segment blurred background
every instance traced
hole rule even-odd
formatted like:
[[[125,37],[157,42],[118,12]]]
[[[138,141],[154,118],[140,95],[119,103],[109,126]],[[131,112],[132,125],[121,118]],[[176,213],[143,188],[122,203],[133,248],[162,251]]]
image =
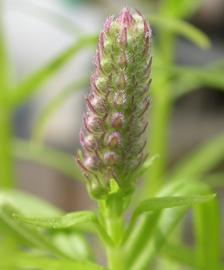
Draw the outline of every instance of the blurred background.
[[[6,0],[2,2],[3,28],[6,47],[10,62],[12,77],[17,85],[34,72],[41,68],[74,43],[81,34],[95,34],[99,32],[107,16],[118,12],[125,5],[141,10],[145,16],[151,13],[160,5],[160,1],[138,0],[129,1],[101,0],[96,1],[92,0]],[[42,134],[41,139],[47,146],[67,152],[73,161],[74,155],[79,146],[79,131],[82,113],[84,109],[84,98],[88,90],[88,78],[93,68],[92,61],[94,57],[94,47],[84,50],[66,64],[62,70],[41,86],[39,91],[26,102],[17,107],[15,114],[13,128],[14,135],[19,138],[26,139],[35,138],[35,127],[48,104],[64,89],[68,86],[72,87],[74,81],[85,78],[85,83],[81,85],[79,91],[75,91],[61,104],[50,118]],[[219,134],[224,130],[224,91],[211,91],[212,86],[200,87],[196,91],[192,91],[180,98],[175,103],[168,137],[169,143],[169,166],[171,166],[184,155],[197,146],[200,142]],[[83,185],[55,170],[43,165],[39,162],[28,161],[21,158],[16,160],[16,184],[18,188],[45,199],[68,211],[78,209],[82,209],[92,206]],[[202,0],[198,9],[187,20],[207,34],[211,38],[212,46],[209,50],[201,50],[182,38],[178,38],[175,50],[175,62],[180,65],[202,66],[220,60],[224,55],[224,0]],[[156,41],[157,35],[157,30],[153,27],[153,34]],[[24,155],[26,150],[21,149],[20,157]]]

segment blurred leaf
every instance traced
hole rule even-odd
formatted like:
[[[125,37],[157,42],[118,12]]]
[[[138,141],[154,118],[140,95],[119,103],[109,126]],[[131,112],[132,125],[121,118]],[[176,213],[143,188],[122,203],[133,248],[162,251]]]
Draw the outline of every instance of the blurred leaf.
[[[17,158],[29,161],[34,161],[39,163],[50,167],[57,170],[62,173],[69,177],[70,177],[75,180],[81,181],[82,179],[82,175],[72,155],[70,155],[54,149],[30,142],[24,140],[16,139],[15,141],[13,151],[14,149],[14,156]]]
[[[54,232],[52,236],[52,240],[55,245],[66,254],[67,254],[72,258],[80,260],[90,259],[92,257],[92,253],[89,246],[87,242],[81,234],[76,232],[72,232],[54,231]]]
[[[147,212],[152,212],[162,210],[164,209],[178,207],[183,206],[187,206],[187,207],[206,202],[214,198],[216,194],[210,194],[212,195],[208,195],[186,196],[187,197],[181,196],[157,197],[153,198],[142,201],[137,207],[134,212],[133,217],[134,220],[140,215]]]
[[[172,66],[169,71],[174,75],[176,76],[176,78],[174,82],[174,89],[173,93],[175,99],[194,90],[200,87],[205,86],[215,88],[218,90],[224,91],[224,83],[223,68],[215,65],[215,63],[211,65],[209,65],[206,67],[176,67],[172,68]]]
[[[161,214],[160,212],[142,217],[140,220],[129,234],[125,242],[125,248],[127,253],[128,259],[128,265],[130,270],[144,270],[148,269],[149,265],[153,263],[155,257],[164,245],[169,238],[170,235],[183,218],[187,211],[187,207],[175,207],[177,208],[168,209],[164,210]],[[174,181],[173,183],[169,183],[157,196],[167,196],[171,195],[178,196],[190,196],[202,194],[207,191],[207,186],[198,182],[191,181],[188,178],[187,181],[182,180]]]
[[[62,257],[66,257],[67,259],[67,255],[65,254],[60,250],[52,243],[49,240],[47,236],[42,234],[38,231],[25,225],[20,222],[15,220],[13,217],[14,214],[21,214],[16,208],[6,202],[5,202],[1,200],[0,205],[0,220],[9,226],[10,229],[19,237],[23,239],[32,246],[37,247],[46,252],[49,252],[57,256]]]
[[[76,212],[67,214],[62,216],[45,218],[38,217],[40,218],[33,217],[35,218],[25,216],[21,216],[16,214],[14,216],[15,219],[27,224],[34,226],[45,227],[43,228],[54,229],[64,229],[76,226],[77,225],[85,223],[95,223],[96,221],[96,216],[93,212],[87,211],[79,211],[81,212]]]
[[[87,85],[88,79],[86,78],[74,82],[63,90],[49,102],[47,106],[43,109],[37,121],[37,123],[33,133],[34,140],[37,141],[41,140],[44,134],[45,128],[46,130],[47,125],[54,114],[65,102],[72,95],[77,91],[82,89],[83,87]]]
[[[217,199],[202,205],[196,206],[194,212],[194,220],[196,248],[196,252],[198,264],[202,267],[203,270],[207,270],[214,269],[221,270],[221,256],[221,215]]]
[[[56,259],[48,257],[39,256],[37,257],[26,254],[20,253],[14,257],[12,261],[13,264],[25,270],[26,269],[47,270],[59,270],[63,269],[70,270],[100,270],[107,270],[101,266],[95,264],[91,262],[87,261],[70,260],[66,259]]]
[[[155,155],[147,159],[146,160],[140,169],[137,173],[138,178],[140,176],[141,176],[148,171],[153,164],[159,157],[159,155]]]
[[[23,82],[15,89],[14,88],[13,94],[11,98],[12,106],[16,106],[25,101],[39,89],[43,84],[45,82],[48,80],[57,72],[70,60],[82,50],[82,49],[93,46],[96,44],[96,35],[92,35],[94,36],[88,36],[80,37],[78,41],[77,41],[69,48],[63,52],[57,57],[55,58],[48,64],[36,72]]]
[[[166,14],[168,16],[179,18],[183,18],[190,17],[199,7],[202,1],[203,0],[163,0],[161,4],[161,12],[162,14]]]
[[[31,1],[17,0],[18,1],[13,1],[13,5],[17,8],[21,8],[21,11],[24,12],[28,13],[28,15],[31,15],[36,17],[48,23],[50,23],[54,26],[58,27],[59,28],[65,32],[72,35],[81,33],[81,30],[79,26],[73,21],[68,19],[67,17],[60,13],[46,7],[44,7],[40,5],[35,4]]]
[[[209,185],[213,188],[223,188],[224,186],[224,172],[220,172],[222,173],[216,173],[208,175],[208,177],[206,174],[206,177],[202,177],[202,181],[203,181]]]
[[[224,136],[223,134],[214,138],[209,142],[203,145],[198,149],[189,154],[180,161],[175,167],[172,173],[170,178],[172,179],[184,177],[189,177],[189,178],[197,176],[200,176],[211,169],[224,159]]]
[[[0,205],[2,201],[3,202],[8,202],[9,204],[16,205],[18,209],[23,213],[21,214],[27,215],[40,216],[40,215],[44,217],[44,216],[48,217],[63,214],[62,210],[57,209],[56,207],[32,195],[16,190],[3,190],[1,191],[0,192]]]
[[[199,265],[197,261],[195,253],[192,246],[191,248],[184,245],[182,244],[181,246],[180,244],[176,245],[170,243],[166,243],[162,250],[162,256],[163,256],[167,257],[173,261],[177,262],[182,266],[186,266],[190,268],[191,269],[202,269]]]
[[[210,41],[207,35],[192,25],[186,22],[176,19],[167,17],[163,17],[155,15],[151,15],[149,19],[151,23],[162,30],[166,29],[167,30],[173,33],[181,36],[185,38],[193,43],[197,46],[202,49],[207,49],[211,46]]]

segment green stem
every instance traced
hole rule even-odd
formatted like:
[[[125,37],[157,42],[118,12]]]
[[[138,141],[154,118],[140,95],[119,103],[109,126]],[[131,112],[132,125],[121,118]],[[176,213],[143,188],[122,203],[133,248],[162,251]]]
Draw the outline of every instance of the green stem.
[[[107,252],[109,269],[112,270],[124,270],[126,269],[125,264],[125,258],[123,249],[122,245],[122,241],[124,234],[124,220],[123,215],[120,211],[116,211],[120,208],[120,205],[119,198],[116,197],[108,204],[101,205],[101,212],[107,232],[111,239],[112,239],[113,245],[107,245]]]
[[[14,183],[13,182],[13,169],[12,150],[12,143],[11,124],[12,114],[10,109],[9,109],[5,103],[4,105],[1,99],[0,104],[0,187],[9,188],[13,187]]]
[[[9,64],[7,55],[6,48],[4,41],[2,13],[2,1],[0,1],[0,65],[1,69],[0,74],[0,187],[12,187],[13,183],[12,170],[12,140],[11,127],[12,111],[9,105],[9,98],[8,100],[9,90],[8,92],[10,82],[9,75]]]

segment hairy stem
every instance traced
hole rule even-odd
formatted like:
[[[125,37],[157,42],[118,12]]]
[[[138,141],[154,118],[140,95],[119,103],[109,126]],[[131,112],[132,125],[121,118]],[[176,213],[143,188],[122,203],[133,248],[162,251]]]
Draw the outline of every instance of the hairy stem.
[[[120,204],[119,199],[115,197],[109,205],[107,204],[101,205],[101,213],[103,217],[105,226],[108,234],[112,240],[113,244],[114,245],[110,246],[107,245],[107,249],[108,265],[110,270],[125,270],[125,258],[122,245],[121,245],[124,234],[124,220],[123,213],[120,213],[120,211],[117,211],[120,206]]]

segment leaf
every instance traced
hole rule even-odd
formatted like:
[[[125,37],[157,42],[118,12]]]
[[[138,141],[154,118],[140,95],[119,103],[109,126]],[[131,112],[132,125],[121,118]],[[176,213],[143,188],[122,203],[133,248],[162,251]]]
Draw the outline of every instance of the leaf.
[[[181,178],[182,176],[187,177],[202,177],[200,176],[207,172],[224,159],[224,135],[222,134],[214,138],[209,142],[203,145],[196,150],[189,154],[180,161],[175,167],[175,168],[171,174],[170,178],[172,179]]]
[[[3,190],[1,191],[0,192],[0,205],[6,203],[8,203],[12,205],[16,205],[17,208],[23,215],[44,216],[48,217],[62,214],[63,212],[64,211],[58,209],[49,203],[46,202],[32,195],[32,196],[26,193],[16,190]]]
[[[51,238],[56,247],[57,247],[70,257],[79,260],[84,260],[92,258],[92,251],[91,251],[87,241],[86,240],[81,233],[73,232],[54,231],[52,236],[51,234]]]
[[[134,212],[133,217],[134,220],[140,215],[147,212],[152,212],[161,210],[169,208],[184,206],[187,207],[195,205],[195,204],[207,202],[215,197],[215,193],[210,195],[205,195],[189,196],[183,197],[185,196],[178,196],[160,197],[148,199],[143,201],[139,204]]]
[[[192,15],[199,7],[200,6],[202,1],[200,0],[178,0],[180,1],[172,0],[165,0],[167,1],[163,1],[161,5],[162,15],[164,14],[171,17],[182,18],[188,17]]]
[[[56,111],[65,103],[69,97],[74,94],[74,92],[79,90],[87,84],[87,78],[86,78],[74,82],[64,89],[48,103],[48,104],[42,111],[37,121],[36,125],[34,129],[33,134],[34,141],[39,141],[43,138],[44,132],[50,120],[53,116]]]
[[[140,169],[137,173],[137,175],[138,177],[144,175],[144,173],[146,173],[157,159],[159,158],[159,154],[158,156],[157,154],[147,159],[144,163]]]
[[[25,269],[49,270],[59,270],[63,269],[70,270],[100,270],[107,270],[101,266],[96,264],[89,261],[67,260],[69,259],[55,259],[48,257],[39,256],[37,257],[26,254],[20,253],[14,257],[12,260],[13,265],[19,266],[20,268]]]
[[[55,255],[55,256],[67,258],[68,256],[65,254],[52,243],[51,243],[46,235],[43,235],[38,231],[25,225],[18,221],[13,218],[13,215],[18,214],[16,215],[21,215],[21,214],[16,208],[9,204],[1,202],[0,209],[0,218],[1,222],[5,223],[17,237],[22,239],[26,243],[30,246],[36,247],[47,252]]]
[[[216,62],[205,67],[193,67],[189,66],[185,67],[172,67],[164,68],[169,72],[177,78],[174,78],[173,94],[173,98],[176,99],[200,87],[206,86],[209,87],[215,88],[215,90],[224,91],[224,86],[223,67],[216,66]]]
[[[153,262],[156,256],[161,249],[169,238],[170,235],[183,218],[186,213],[188,209],[187,207],[175,207],[162,212],[158,211],[149,215],[143,215],[133,228],[128,233],[125,238],[124,245],[126,253],[128,266],[130,270],[137,270],[139,269],[144,270],[148,269]],[[158,196],[168,196],[172,195],[179,196],[190,196],[207,193],[207,186],[201,183],[194,181],[190,181],[190,179],[182,179],[183,180],[174,181],[165,187],[159,192]]]
[[[172,18],[161,16],[151,15],[150,18],[150,22],[157,27],[161,28],[163,30],[165,29],[173,33],[181,36],[185,38],[193,43],[197,46],[202,49],[208,49],[211,45],[208,36],[198,29],[192,25],[188,23],[187,22]]]
[[[74,227],[77,225],[85,223],[95,223],[96,221],[96,216],[93,212],[87,211],[79,211],[81,212],[77,212],[71,213],[61,216],[49,218],[43,218],[39,217],[39,218],[34,217],[34,218],[30,217],[22,216],[15,214],[13,216],[15,219],[27,224],[34,226],[45,227],[43,228],[54,229],[64,229],[72,227]]]
[[[96,44],[96,35],[92,35],[94,36],[86,36],[80,37],[78,41],[74,43],[74,44],[45,66],[33,74],[27,79],[23,82],[15,89],[14,90],[11,99],[12,106],[17,106],[25,101],[32,95],[41,87],[43,83],[50,79],[50,77],[60,70],[63,66],[83,49],[89,47],[90,47]]]
[[[194,221],[196,248],[195,252],[197,256],[197,260],[199,264],[203,270],[207,270],[214,269],[221,270],[221,259],[222,255],[221,248],[222,243],[221,242],[221,212],[218,201],[217,199],[215,200],[200,206],[196,206],[193,213],[194,215]]]
[[[173,261],[177,262],[182,266],[186,266],[190,268],[191,269],[202,269],[199,265],[196,258],[194,250],[191,250],[194,248],[190,248],[182,244],[175,245],[175,244],[168,243],[163,247],[162,252],[162,256],[163,256],[167,257]]]
[[[52,10],[52,9],[47,8],[40,5],[37,5],[31,2],[27,2],[24,6],[24,1],[18,0],[14,2],[13,1],[13,5],[16,5],[17,10],[18,8],[22,9],[22,11],[27,13],[38,18],[42,21],[44,21],[51,24],[55,27],[55,26],[59,28],[65,32],[73,36],[76,34],[80,34],[81,30],[79,26],[73,21],[69,20],[67,16],[63,16],[62,14]]]
[[[43,165],[45,165],[57,170],[62,173],[71,178],[75,180],[81,181],[82,179],[82,175],[79,168],[74,160],[74,158],[70,155],[61,151],[37,144],[23,140],[19,139],[15,139],[14,144],[13,153],[14,157],[24,160],[30,161],[34,161]]]

